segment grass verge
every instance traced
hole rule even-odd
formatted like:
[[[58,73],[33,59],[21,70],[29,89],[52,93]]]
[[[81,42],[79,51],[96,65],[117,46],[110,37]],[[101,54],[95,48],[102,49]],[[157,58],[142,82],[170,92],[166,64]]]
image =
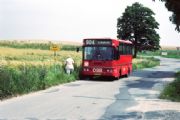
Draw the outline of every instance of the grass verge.
[[[180,59],[180,50],[159,50],[157,51],[147,51],[139,53],[138,54],[138,55],[147,56],[160,56],[168,58],[173,58]],[[163,55],[162,53],[166,53],[168,55]]]
[[[136,70],[145,68],[149,68],[154,67],[158,65],[160,65],[160,63],[159,59],[157,59],[153,57],[140,57],[142,58],[138,57],[137,59],[133,60],[133,70]]]
[[[29,64],[23,65],[11,66],[7,64],[8,65],[1,65],[0,68],[0,100],[13,96],[15,96],[27,93],[34,91],[42,90],[54,85],[70,82],[75,80],[78,79],[78,74],[79,68],[76,64],[75,67],[75,71],[70,75],[66,74],[63,68],[65,67],[59,64],[45,65],[37,65]]]
[[[180,71],[176,73],[175,76],[175,80],[166,86],[160,95],[160,98],[163,99],[168,99],[173,101],[180,102]]]

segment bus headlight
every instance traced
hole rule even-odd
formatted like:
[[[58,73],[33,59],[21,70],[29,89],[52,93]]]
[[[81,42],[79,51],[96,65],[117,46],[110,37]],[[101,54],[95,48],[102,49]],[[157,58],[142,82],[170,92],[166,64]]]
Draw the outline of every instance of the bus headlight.
[[[82,69],[86,72],[87,71],[88,73],[89,69],[87,68]]]
[[[105,71],[112,73],[113,71],[113,69],[108,69]]]
[[[84,64],[85,67],[89,66],[89,62],[85,61]]]

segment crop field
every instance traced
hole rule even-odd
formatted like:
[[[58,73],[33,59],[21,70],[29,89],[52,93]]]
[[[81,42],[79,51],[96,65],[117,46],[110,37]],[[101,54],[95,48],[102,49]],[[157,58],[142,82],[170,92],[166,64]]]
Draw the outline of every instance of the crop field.
[[[162,50],[177,50],[177,47],[175,46],[161,46]]]
[[[50,45],[52,43],[32,43],[12,41],[1,41],[0,44],[0,99],[6,98],[10,96],[15,96],[27,93],[34,91],[45,89],[51,86],[76,80],[78,77],[79,70],[81,58],[81,52],[77,53],[74,49],[78,46],[66,45],[61,45],[61,50],[56,52],[56,60],[54,60],[54,51],[49,51]],[[69,75],[66,74],[64,70],[64,63],[65,59],[69,56],[71,56],[75,61],[75,70],[73,74]]]
[[[61,45],[60,51],[57,51],[56,56],[56,60],[54,60],[54,51],[49,50],[51,43],[36,43],[32,42],[28,43],[28,42],[4,41],[0,41],[0,100],[6,98],[23,94],[44,89],[56,85],[73,81],[79,79],[79,74],[82,56],[82,52],[76,52],[75,48],[79,45]],[[138,58],[133,60],[133,69],[141,69],[145,67],[150,67],[158,65],[159,61],[153,58]],[[75,63],[75,68],[74,72],[70,75],[66,75],[64,68],[64,61],[69,55],[74,59]]]
[[[54,63],[54,52],[49,50],[31,49],[20,49],[5,47],[0,47],[0,58],[1,62],[4,61],[8,61],[8,62],[13,64],[14,63],[23,63],[21,62],[34,64],[49,63]],[[75,51],[69,51],[61,50],[63,51],[59,51],[56,53],[56,57],[57,61],[56,62],[61,64],[62,65],[65,60],[69,55],[72,56],[75,61],[77,61],[78,66],[80,63],[81,58],[81,54],[80,52],[78,53]]]

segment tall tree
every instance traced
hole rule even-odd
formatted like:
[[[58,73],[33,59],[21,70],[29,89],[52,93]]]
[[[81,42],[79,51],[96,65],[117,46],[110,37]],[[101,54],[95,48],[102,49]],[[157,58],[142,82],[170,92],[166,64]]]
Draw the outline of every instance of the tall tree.
[[[118,18],[117,25],[117,37],[121,39],[124,39],[132,41],[134,45],[134,57],[138,56],[137,55],[137,52],[143,50],[156,50],[160,48],[159,44],[159,40],[160,38],[155,29],[158,29],[159,24],[158,24],[153,16],[154,15],[155,15],[153,11],[150,9],[146,7],[143,7],[143,5],[137,2],[132,5],[133,6],[128,6],[122,16]]]

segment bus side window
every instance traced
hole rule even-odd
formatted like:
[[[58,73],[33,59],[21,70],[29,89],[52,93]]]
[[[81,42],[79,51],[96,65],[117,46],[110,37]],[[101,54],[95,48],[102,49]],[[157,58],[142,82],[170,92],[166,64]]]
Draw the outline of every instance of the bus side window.
[[[131,56],[132,54],[132,45],[129,46],[130,52]]]
[[[125,44],[123,44],[123,54],[124,56],[126,52],[125,48]]]
[[[119,47],[119,54],[122,55],[123,53],[123,44],[120,44]]]
[[[123,53],[125,56],[127,52],[126,48],[126,45],[124,43],[123,46]]]
[[[123,45],[125,46],[125,55],[127,55],[127,44]]]
[[[134,45],[131,45],[131,54],[134,55]]]
[[[130,46],[131,45],[127,44],[127,54],[130,55]]]

